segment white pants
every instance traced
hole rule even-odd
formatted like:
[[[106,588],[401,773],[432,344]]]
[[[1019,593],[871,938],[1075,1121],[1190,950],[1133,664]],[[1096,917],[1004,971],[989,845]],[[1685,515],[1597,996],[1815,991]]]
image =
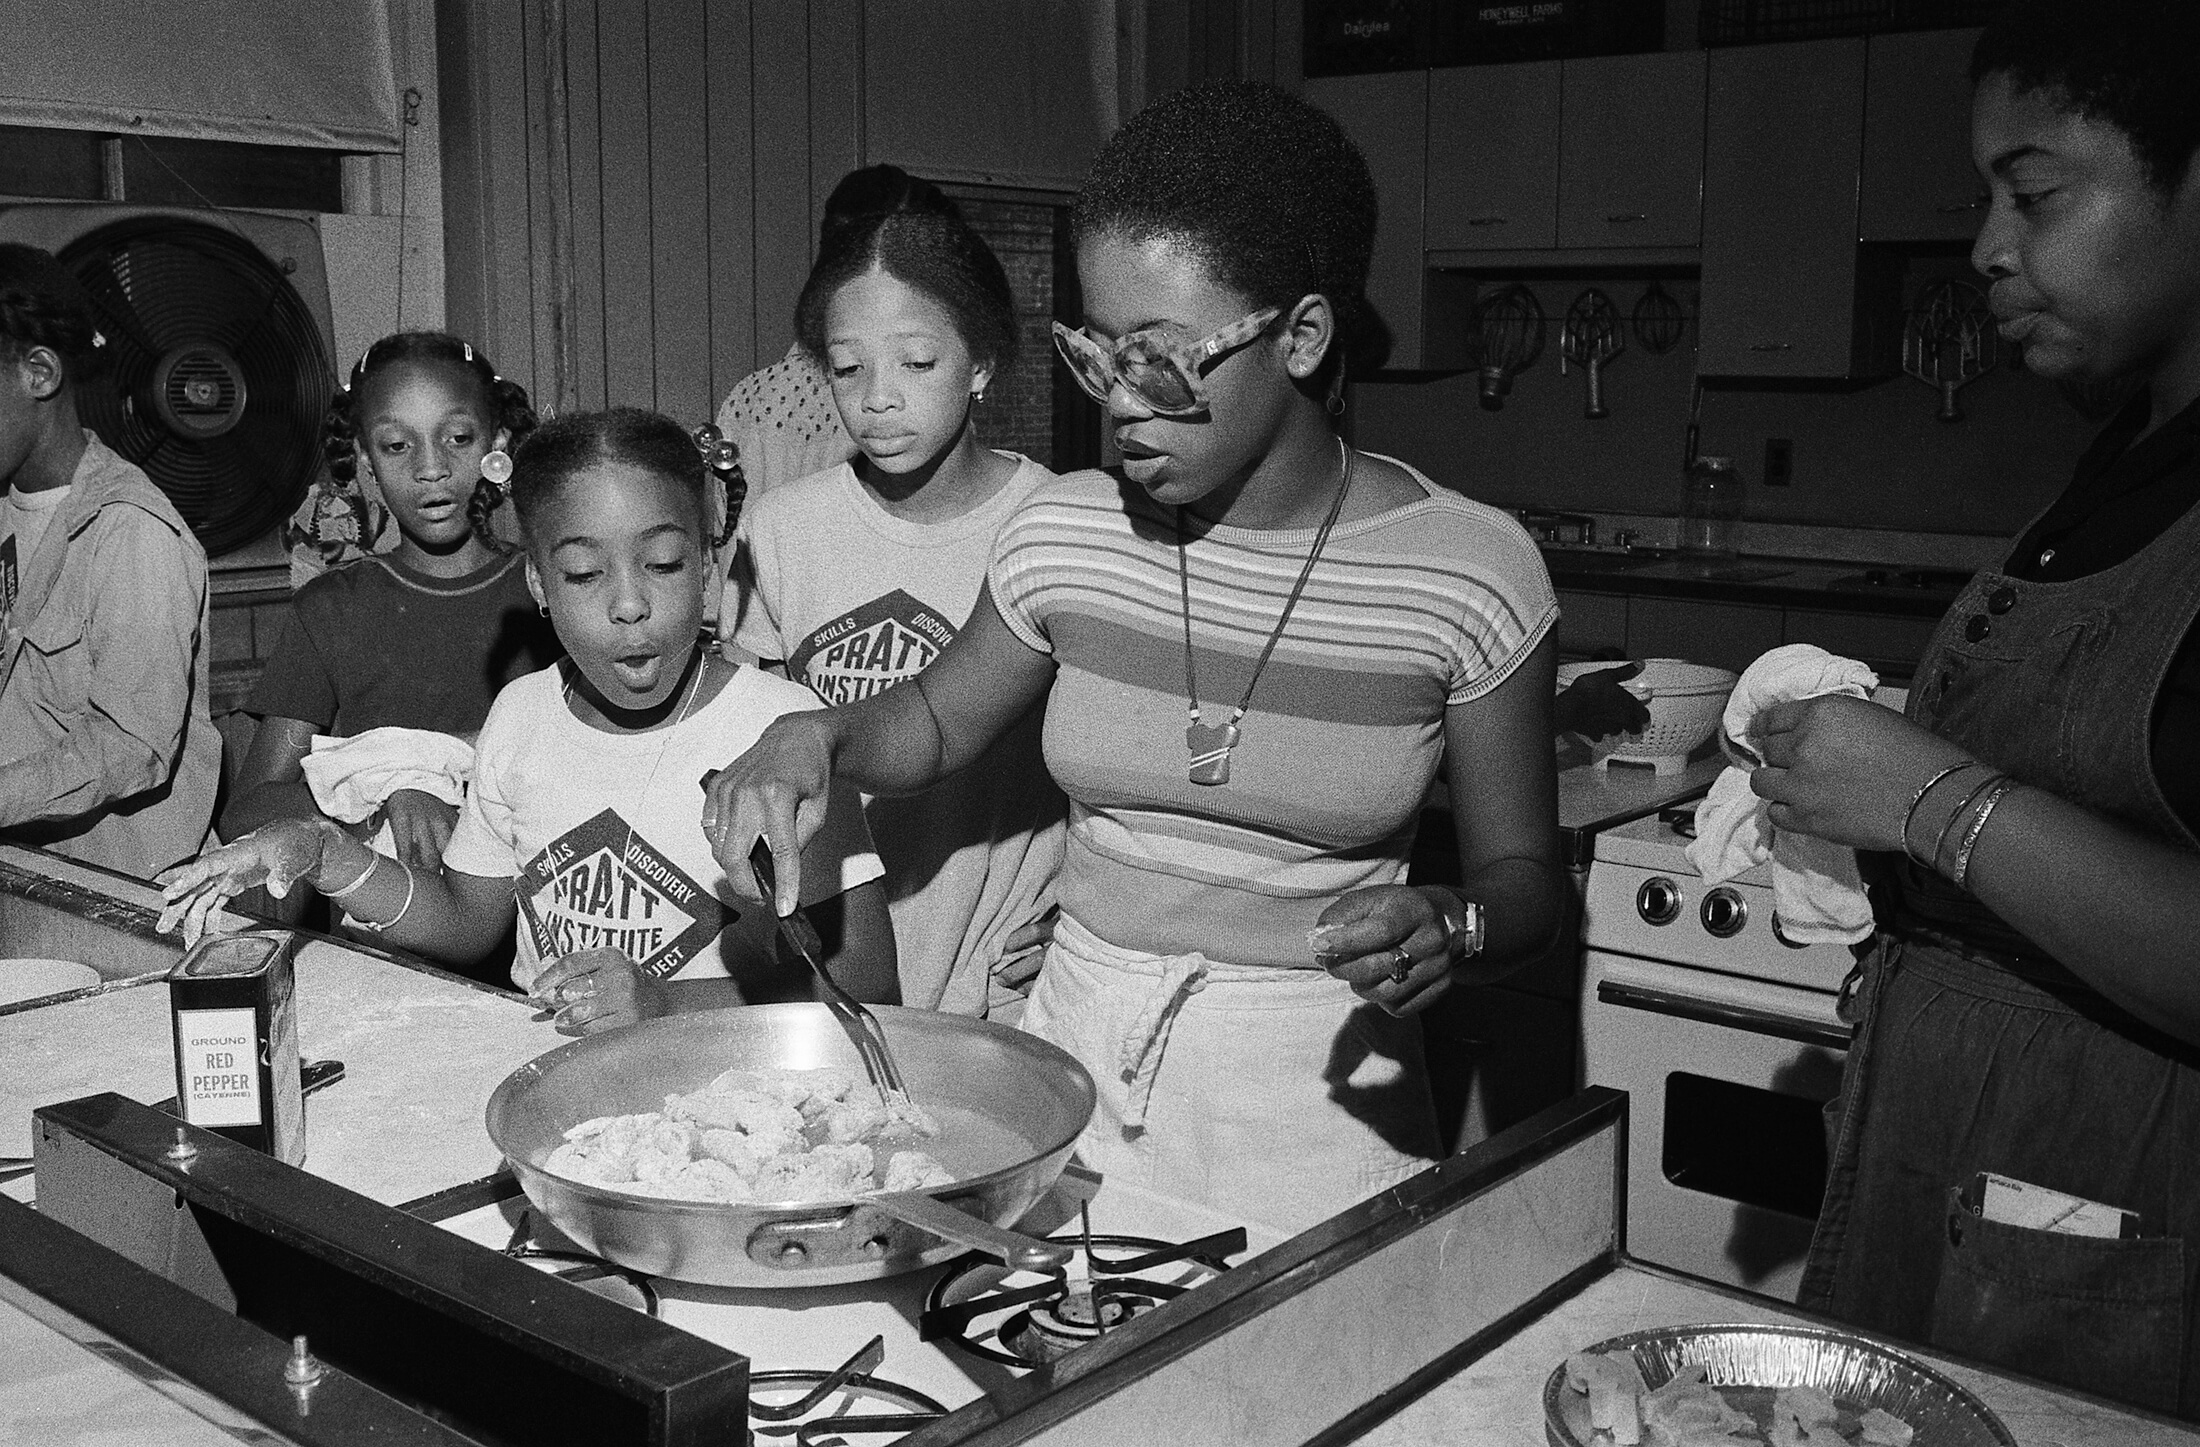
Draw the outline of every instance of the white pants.
[[[1392,1017],[1319,969],[1280,969],[1215,963],[1198,954],[1162,957],[1116,948],[1064,915],[1023,1015],[1022,1028],[1062,1047],[1087,1067],[1098,1086],[1098,1107],[1078,1149],[1083,1161],[1106,1176],[1207,1205],[1228,1215],[1297,1232],[1419,1172],[1436,1156],[1436,1133],[1417,1021]]]

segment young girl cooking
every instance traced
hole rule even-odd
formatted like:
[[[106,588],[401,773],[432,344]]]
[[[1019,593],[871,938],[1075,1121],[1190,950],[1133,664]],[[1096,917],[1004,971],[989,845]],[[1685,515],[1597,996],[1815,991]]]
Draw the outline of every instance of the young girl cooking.
[[[1043,698],[1047,763],[1073,804],[1056,932],[1022,1025],[1070,1050],[1097,1078],[1102,1103],[1080,1149],[1100,1171],[1286,1228],[1306,1225],[1403,1178],[1435,1152],[1435,1133],[1412,1012],[1457,981],[1493,978],[1550,946],[1563,912],[1551,739],[1553,594],[1536,550],[1511,519],[1340,441],[1325,405],[1340,381],[1343,336],[1360,311],[1377,201],[1364,161],[1331,118],[1273,86],[1228,82],[1176,92],[1144,110],[1105,145],[1074,215],[1086,329],[1056,336],[1080,383],[1104,405],[1125,462],[1120,475],[1086,472],[1043,485],[1006,523],[972,620],[932,667],[904,685],[850,706],[781,720],[712,784],[705,825],[729,859],[762,835],[778,856],[781,909],[805,876],[796,854],[836,778],[885,794],[919,790],[965,766]],[[1403,884],[1416,812],[1447,747],[1466,886],[1462,892]]]
[[[1878,902],[1882,936],[1862,967],[1829,1189],[1804,1283],[1804,1302],[1870,1328],[2188,1417],[2200,1417],[2200,1204],[2189,1175],[2200,1153],[2200,451],[2200,87],[2200,9],[2182,0],[2020,0],[1984,31],[1975,53],[1974,155],[1993,199],[1971,259],[1989,277],[1994,314],[2034,372],[2080,383],[2136,382],[2137,394],[2079,463],[2071,488],[2025,531],[2002,567],[1979,573],[1942,623],[1918,670],[1906,718],[1845,698],[1776,707],[1757,723],[1766,764],[1751,779],[1777,826],[1897,855],[1897,872]]]
[[[247,706],[260,720],[222,823],[225,836],[236,837],[278,818],[322,817],[304,767],[317,735],[349,738],[387,727],[471,738],[478,731],[500,686],[557,658],[557,641],[537,615],[520,555],[491,531],[490,518],[504,492],[483,468],[509,476],[510,457],[537,424],[526,394],[465,341],[441,333],[415,332],[384,337],[366,351],[332,406],[324,436],[330,471],[347,484],[364,462],[402,532],[398,548],[321,575],[297,592],[293,614]],[[417,786],[395,789],[360,826],[365,835],[387,825],[397,854],[414,870],[435,870],[457,817],[457,778],[433,792]],[[390,780],[402,757],[368,760]],[[440,755],[419,763],[424,773],[442,774]]]
[[[860,452],[855,460],[789,483],[752,501],[742,520],[736,643],[761,658],[778,661],[832,705],[865,699],[920,674],[968,623],[981,592],[995,536],[1006,519],[1053,475],[1025,457],[982,447],[971,415],[989,383],[1016,355],[1017,321],[1007,277],[986,243],[954,216],[905,212],[874,216],[841,233],[813,271],[796,308],[798,340],[826,365],[835,402]],[[904,1003],[972,1015],[1007,1009],[1020,997],[995,974],[1016,963],[1030,932],[1051,907],[1066,805],[1040,758],[1038,709],[1015,723],[972,767],[915,795],[867,799],[866,816],[884,862]]]
[[[163,877],[169,902],[161,921],[194,939],[220,900],[264,882],[278,896],[302,879],[398,946],[457,963],[482,958],[521,916],[514,980],[556,1011],[559,1030],[578,1034],[676,1010],[812,995],[806,968],[775,958],[773,917],[731,891],[698,824],[701,774],[731,740],[748,741],[781,714],[820,707],[804,687],[721,659],[699,632],[717,579],[720,505],[706,494],[706,469],[693,441],[670,419],[632,408],[557,418],[534,432],[516,458],[515,496],[527,542],[526,583],[551,616],[568,661],[517,680],[500,694],[478,738],[473,786],[437,873],[377,854],[325,819],[280,819]],[[802,900],[811,905],[835,979],[864,1000],[896,999],[891,929],[857,798],[846,789],[816,803],[815,835],[801,861]]]

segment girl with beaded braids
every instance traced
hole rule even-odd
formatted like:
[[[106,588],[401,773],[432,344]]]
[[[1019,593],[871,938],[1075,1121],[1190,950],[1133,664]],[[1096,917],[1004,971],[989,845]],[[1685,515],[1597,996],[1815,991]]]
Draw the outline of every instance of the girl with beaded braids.
[[[927,671],[863,702],[781,720],[712,782],[704,820],[727,860],[768,839],[785,909],[803,878],[797,853],[830,780],[882,794],[910,793],[962,768],[1042,700],[1046,762],[1071,804],[1055,934],[1021,1023],[1086,1064],[1101,1098],[1079,1150],[1101,1171],[1286,1228],[1301,1228],[1416,1172],[1437,1149],[1414,1012],[1457,983],[1495,979],[1551,948],[1564,913],[1551,741],[1553,591],[1535,548],[1511,518],[1342,441],[1331,424],[1348,339],[1361,314],[1377,204],[1365,162],[1331,117],[1272,85],[1221,82],[1172,93],[1136,116],[1104,146],[1073,215],[1086,326],[1055,333],[1075,377],[1106,410],[1123,466],[1043,484],[1001,527],[977,611]],[[1406,861],[1421,800],[1447,752],[1466,883],[1461,891],[1406,886]]]
[[[772,914],[740,903],[699,824],[699,776],[727,744],[750,741],[776,716],[822,706],[805,687],[723,658],[703,626],[725,577],[716,556],[727,535],[722,484],[711,476],[688,433],[656,412],[620,408],[558,416],[537,430],[516,458],[515,501],[526,539],[525,584],[547,610],[570,656],[503,689],[482,728],[466,806],[436,869],[376,855],[326,820],[280,819],[163,876],[169,903],[161,922],[195,940],[221,899],[262,884],[280,896],[299,879],[335,898],[366,928],[396,944],[460,965],[485,959],[519,922],[511,979],[554,1013],[559,1031],[583,1034],[681,1010],[814,997],[815,979],[799,961],[776,950]],[[804,868],[804,890],[834,979],[867,1002],[898,1001],[892,930],[859,798],[846,786],[824,807]]]
[[[537,422],[524,389],[502,379],[470,344],[443,333],[413,332],[387,336],[366,351],[331,408],[325,431],[330,473],[347,487],[366,472],[400,535],[392,551],[360,558],[306,583],[246,709],[260,720],[221,826],[233,838],[274,819],[334,817],[419,868],[434,869],[456,819],[469,741],[503,683],[553,661],[559,650],[526,590],[522,558],[489,525],[504,492],[495,476]]]
[[[104,343],[82,288],[54,258],[27,245],[0,245],[0,628],[0,835],[143,878],[189,855],[206,839],[220,773],[221,745],[208,713],[208,590],[205,554],[174,507],[138,467],[115,454],[79,422],[77,395],[98,370]]]

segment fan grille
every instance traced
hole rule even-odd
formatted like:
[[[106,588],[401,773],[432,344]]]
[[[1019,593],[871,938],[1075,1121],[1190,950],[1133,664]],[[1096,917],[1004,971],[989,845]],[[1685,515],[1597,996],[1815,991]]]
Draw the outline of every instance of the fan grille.
[[[146,217],[99,227],[62,250],[60,256],[89,292],[110,361],[105,380],[88,385],[79,404],[85,421],[118,453],[143,468],[176,506],[210,555],[227,552],[262,535],[291,512],[321,465],[320,430],[333,392],[332,363],[313,316],[279,269],[245,238],[213,226],[166,217]]]

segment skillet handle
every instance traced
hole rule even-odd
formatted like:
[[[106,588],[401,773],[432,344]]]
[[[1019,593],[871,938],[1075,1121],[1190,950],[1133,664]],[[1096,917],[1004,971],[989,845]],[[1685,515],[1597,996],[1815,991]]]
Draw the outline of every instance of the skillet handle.
[[[896,1218],[931,1233],[951,1243],[982,1254],[1013,1269],[1044,1273],[1064,1271],[1073,1257],[1073,1249],[1065,1244],[1046,1241],[997,1227],[920,1192],[877,1193],[864,1198],[864,1202]]]

